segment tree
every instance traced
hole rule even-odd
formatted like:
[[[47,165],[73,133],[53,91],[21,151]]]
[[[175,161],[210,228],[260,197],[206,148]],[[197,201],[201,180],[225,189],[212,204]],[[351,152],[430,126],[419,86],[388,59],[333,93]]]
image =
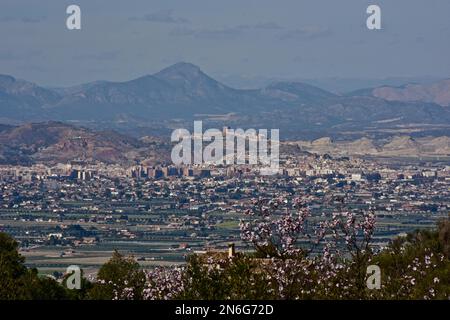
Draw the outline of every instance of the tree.
[[[448,220],[442,220],[439,224],[439,241],[442,246],[442,250],[446,257],[450,259],[450,219],[446,219]]]
[[[146,281],[145,273],[140,268],[139,264],[135,261],[133,257],[125,257],[116,250],[113,254],[111,259],[100,268],[97,277],[97,281],[93,286],[88,295],[90,299],[101,300],[105,300],[120,299],[129,300],[133,299],[138,300],[142,299],[143,292]]]
[[[450,225],[450,219],[439,222],[437,230],[419,230],[410,234],[405,237],[400,237],[394,240],[385,251],[384,250],[374,258],[374,262],[380,266],[383,274],[382,289],[379,296],[385,299],[450,299],[450,262],[447,250],[449,249],[450,243],[448,236],[448,232]]]
[[[66,290],[54,280],[47,277],[39,277],[36,269],[29,269],[23,264],[25,260],[18,252],[18,243],[11,237],[4,233],[0,233],[0,300],[52,300],[67,299]]]
[[[39,277],[36,269],[29,269],[28,272],[26,284],[26,289],[27,295],[26,299],[31,300],[67,300],[71,298],[68,295],[68,290],[53,279],[47,276]]]
[[[10,300],[23,298],[26,296],[25,287],[25,281],[27,274],[27,269],[23,264],[25,259],[18,252],[18,243],[11,237],[4,233],[0,233],[0,299],[5,300]]]

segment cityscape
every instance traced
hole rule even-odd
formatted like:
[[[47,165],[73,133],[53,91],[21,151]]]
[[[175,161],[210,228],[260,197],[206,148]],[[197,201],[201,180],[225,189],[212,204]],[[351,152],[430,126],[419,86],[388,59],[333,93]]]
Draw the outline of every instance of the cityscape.
[[[379,160],[308,154],[300,151],[282,155],[280,173],[275,176],[260,176],[257,166],[250,165],[181,167],[171,165],[150,167],[141,165],[127,167],[101,164],[88,165],[79,160],[71,164],[19,166],[1,166],[1,229],[22,242],[20,251],[27,259],[27,264],[50,274],[62,275],[69,265],[76,263],[95,274],[99,267],[108,260],[112,249],[122,250],[134,255],[141,266],[159,266],[183,263],[190,252],[226,251],[229,243],[235,243],[238,250],[249,250],[239,237],[239,223],[254,198],[269,198],[303,196],[315,219],[322,219],[334,211],[349,210],[356,212],[373,210],[377,218],[377,227],[373,243],[378,247],[385,247],[393,238],[420,228],[433,228],[438,220],[448,216],[450,202],[450,167],[447,161],[435,161],[403,160],[401,164]]]
[[[140,308],[162,319],[221,318],[253,316],[269,319],[288,319],[311,306],[317,316],[327,311],[365,317],[372,310],[384,312],[384,306],[401,300],[401,317],[432,300],[450,301],[450,40],[450,1],[397,0],[393,1],[268,0],[248,1],[170,0],[100,1],[2,0],[0,6],[0,239],[0,305],[37,313],[42,306],[47,317],[56,300],[65,311],[85,317],[83,306],[100,300],[109,302],[98,309],[127,317]],[[369,304],[363,313],[354,312],[348,304]],[[34,301],[30,308],[18,308],[18,302]]]

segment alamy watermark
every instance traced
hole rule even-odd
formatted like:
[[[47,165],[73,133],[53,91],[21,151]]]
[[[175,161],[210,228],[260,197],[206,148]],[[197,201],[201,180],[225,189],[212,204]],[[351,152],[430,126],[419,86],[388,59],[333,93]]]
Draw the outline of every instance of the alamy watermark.
[[[66,285],[68,289],[72,290],[77,289],[77,290],[81,289],[81,270],[79,266],[75,265],[70,265],[66,270],[66,274],[68,275],[66,281]]]
[[[172,132],[171,139],[172,142],[179,142],[173,147],[171,155],[172,162],[176,165],[245,165],[245,164],[257,166],[261,175],[273,175],[279,173],[279,129],[270,129],[270,138],[267,129],[259,129],[258,131],[254,129],[232,129],[227,127],[222,130],[216,129],[207,129],[204,133],[202,121],[194,121],[194,130],[193,134],[186,129],[177,129]],[[204,143],[208,143],[205,147],[204,148]]]
[[[368,17],[366,21],[366,25],[369,30],[380,30],[381,28],[381,10],[380,6],[376,5],[371,5],[367,8],[366,12],[371,16]]]
[[[381,270],[379,266],[375,265],[370,265],[367,267],[366,274],[368,277],[366,283],[368,289],[372,290],[376,289],[377,290],[381,289]]]
[[[66,26],[68,30],[81,30],[81,9],[79,5],[72,4],[67,7],[66,12],[69,15],[66,20]],[[369,16],[366,21],[366,25],[369,30],[381,30],[381,9],[379,5],[372,4],[367,7],[366,12]]]
[[[66,26],[68,30],[80,30],[81,28],[81,8],[77,5],[69,5],[66,10],[66,13],[70,15],[66,18]]]

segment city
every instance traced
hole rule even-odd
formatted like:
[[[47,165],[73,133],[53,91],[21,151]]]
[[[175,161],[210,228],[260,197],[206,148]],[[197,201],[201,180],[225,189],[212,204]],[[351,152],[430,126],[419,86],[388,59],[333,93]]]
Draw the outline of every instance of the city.
[[[259,176],[258,166],[249,165],[188,167],[163,166],[147,167],[141,165],[128,167],[109,165],[60,164],[55,166],[35,165],[30,167],[4,166],[0,167],[1,207],[0,231],[9,233],[21,242],[21,252],[27,259],[27,264],[49,274],[62,275],[68,266],[75,263],[94,274],[102,264],[108,260],[113,249],[122,250],[134,255],[142,266],[158,266],[184,263],[189,253],[213,250],[225,250],[230,242],[235,243],[238,250],[248,250],[239,238],[239,224],[254,198],[303,197],[313,214],[313,219],[320,219],[336,211],[349,210],[356,212],[373,210],[378,218],[374,242],[378,247],[385,247],[393,238],[420,228],[432,228],[438,220],[448,215],[450,204],[450,166],[445,162],[420,162],[398,165],[357,158],[294,154],[282,154],[280,172],[277,176]]]
[[[83,306],[92,305],[103,319],[106,311],[126,319],[138,310],[152,319],[253,318],[280,319],[308,316],[303,311],[311,308],[314,317],[343,315],[359,317],[394,315],[384,307],[398,305],[399,317],[409,317],[420,307],[432,312],[450,301],[450,29],[449,0],[346,1],[316,0],[226,0],[158,0],[58,1],[2,0],[0,4],[0,239],[0,308],[11,307],[15,317],[26,310],[35,315],[93,317]],[[352,307],[367,304],[362,313]]]

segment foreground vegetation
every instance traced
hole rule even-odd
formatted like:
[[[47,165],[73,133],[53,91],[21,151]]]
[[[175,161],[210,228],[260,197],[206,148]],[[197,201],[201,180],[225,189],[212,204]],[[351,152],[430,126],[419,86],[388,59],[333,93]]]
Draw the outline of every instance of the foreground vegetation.
[[[255,208],[248,213],[252,218],[241,223],[242,239],[255,247],[252,254],[237,253],[233,257],[221,252],[190,256],[186,265],[182,267],[142,270],[133,257],[126,257],[115,251],[110,260],[102,266],[94,283],[82,278],[81,290],[68,290],[66,284],[68,274],[62,283],[46,277],[39,277],[36,269],[29,269],[24,266],[24,259],[18,252],[18,243],[8,235],[0,232],[0,300],[23,299],[57,300],[66,299],[134,299],[138,300],[163,299],[427,299],[450,299],[450,219],[441,220],[435,230],[420,230],[394,240],[382,251],[373,251],[371,241],[375,222],[372,214],[355,215],[350,213],[336,214],[328,221],[322,221],[314,228],[307,228],[305,223],[309,213],[300,202],[293,205],[294,210],[287,210],[273,218],[271,214],[279,209],[281,202],[255,203]],[[367,282],[369,275],[366,270],[369,265],[379,266],[381,273],[381,288],[368,289]]]

